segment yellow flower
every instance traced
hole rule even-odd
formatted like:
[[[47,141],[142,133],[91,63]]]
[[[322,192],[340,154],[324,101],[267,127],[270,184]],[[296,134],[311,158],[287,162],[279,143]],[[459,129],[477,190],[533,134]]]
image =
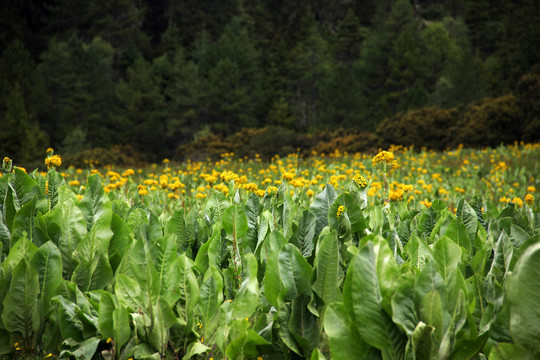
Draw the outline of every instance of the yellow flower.
[[[49,170],[52,166],[57,167],[61,166],[61,157],[58,155],[53,155],[51,156],[50,156],[45,159],[45,166],[46,164]]]
[[[263,190],[256,190],[255,193],[258,197],[263,197],[265,193],[265,191]]]
[[[338,218],[346,211],[347,211],[346,207],[344,206],[339,206],[337,211],[336,216]]]
[[[367,187],[367,182],[365,178],[359,174],[356,174],[353,178],[354,183],[360,188],[364,188]]]
[[[526,190],[528,193],[534,193],[536,190],[537,189],[533,186],[528,186]]]
[[[134,175],[135,173],[133,169],[128,169],[121,175],[125,177]]]
[[[306,194],[308,197],[312,197],[314,195],[314,191],[312,189],[308,189],[310,190],[307,190]]]
[[[521,208],[523,205],[523,201],[519,198],[515,197],[512,201],[512,203],[518,207],[519,208]]]
[[[394,161],[394,156],[392,152],[386,151],[380,151],[372,160],[373,166],[375,166],[378,164],[383,162],[388,163],[392,163],[393,159]]]
[[[138,189],[138,192],[140,196],[144,196],[148,194],[148,190],[147,190],[146,186],[143,185],[139,185],[137,189]]]
[[[76,196],[76,197],[79,201],[83,199],[83,195],[80,195],[78,194],[74,196]]]
[[[196,196],[195,194],[195,198],[200,199],[202,199],[206,197],[207,196],[204,192],[204,194],[200,192],[197,192]]]
[[[54,151],[55,150],[51,147],[50,147],[46,149],[46,154],[51,154],[52,156],[52,154]]]
[[[73,180],[68,183],[70,187],[71,186],[79,186],[80,184],[81,183],[77,180]]]
[[[278,189],[277,187],[273,186],[269,186],[266,191],[267,194],[273,194],[277,193]]]
[[[111,339],[113,338],[109,337],[106,342],[109,343],[113,340]]]
[[[167,158],[165,158],[165,160],[164,158],[162,162],[165,164],[167,164],[171,161]]]
[[[428,201],[430,200],[426,199],[424,201],[423,199],[420,203],[425,206],[429,208],[432,204],[433,203]]]
[[[403,191],[402,189],[398,189],[396,190],[390,190],[389,196],[390,200],[395,201],[399,201],[403,199]]]
[[[49,354],[44,357],[47,358],[48,358],[53,356],[52,352],[51,354],[50,352]]]
[[[48,195],[49,191],[49,184],[48,179],[45,183],[45,194]]]
[[[533,195],[529,194],[527,194],[524,199],[526,204],[529,206],[530,206],[534,203],[534,199]]]

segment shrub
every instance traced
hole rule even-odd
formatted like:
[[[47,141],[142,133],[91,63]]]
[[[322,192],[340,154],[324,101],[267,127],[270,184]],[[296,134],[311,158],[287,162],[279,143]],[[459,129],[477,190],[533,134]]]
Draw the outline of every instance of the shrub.
[[[516,97],[512,93],[504,96],[482,100],[478,105],[471,105],[458,125],[453,131],[454,136],[453,145],[464,144],[465,146],[478,147],[488,146],[495,147],[501,144],[509,144],[521,140],[521,136],[524,117],[523,112],[519,105]]]
[[[381,122],[377,128],[376,133],[379,139],[379,146],[385,148],[393,144],[397,144],[407,146],[413,146],[419,149],[425,147],[438,150],[442,150],[448,147],[450,140],[449,135],[449,131],[457,122],[458,114],[455,109],[443,109],[435,107],[410,110],[403,113],[399,113],[390,118],[386,118]]]
[[[101,167],[107,165],[127,166],[132,167],[142,166],[146,163],[141,155],[129,145],[114,145],[108,149],[96,148],[82,151],[75,154],[67,154],[62,156],[62,162],[64,167],[73,166],[79,168],[84,168],[89,166],[92,164],[98,167]]]
[[[529,142],[536,142],[540,140],[540,73],[540,67],[536,67],[537,73],[534,72],[523,75],[516,86],[515,92],[519,105],[524,110],[525,122],[522,131],[522,140]]]

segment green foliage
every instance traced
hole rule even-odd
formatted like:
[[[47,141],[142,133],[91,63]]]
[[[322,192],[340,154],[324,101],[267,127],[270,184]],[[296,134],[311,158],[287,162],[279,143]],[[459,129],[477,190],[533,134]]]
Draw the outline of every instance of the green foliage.
[[[459,122],[457,127],[454,131],[454,146],[461,143],[467,146],[488,146],[495,147],[501,144],[508,144],[521,140],[522,129],[524,122],[524,115],[515,96],[511,94],[492,99],[486,99],[482,101],[477,105],[472,105],[465,114],[463,119]]]
[[[413,146],[419,149],[423,147],[434,149],[442,150],[450,146],[454,140],[450,135],[450,130],[456,126],[458,118],[457,110],[453,109],[442,109],[435,107],[410,110],[405,113],[399,113],[391,118],[387,118],[381,122],[377,128],[377,134],[380,140],[380,146],[387,147],[392,144],[401,144],[405,146]]]

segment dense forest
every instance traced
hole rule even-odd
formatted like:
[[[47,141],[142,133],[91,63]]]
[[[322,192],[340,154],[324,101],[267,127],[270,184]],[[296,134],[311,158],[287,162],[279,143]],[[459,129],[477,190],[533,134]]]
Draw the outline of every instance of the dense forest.
[[[539,141],[540,133],[540,6],[537,0],[358,0],[203,0],[4,0],[0,6],[0,154],[10,156],[21,164],[43,159],[44,149],[50,145],[63,154],[74,154],[91,149],[129,146],[152,162],[165,157],[181,158],[193,143],[223,141],[243,130],[251,140],[257,133],[264,138],[256,144],[278,153],[274,145],[287,140],[294,145],[309,134],[328,145],[335,136],[349,143],[375,145],[391,143],[431,147],[454,146],[460,143],[476,147],[516,141]],[[268,140],[269,134],[280,138]],[[244,141],[237,135],[234,142]]]

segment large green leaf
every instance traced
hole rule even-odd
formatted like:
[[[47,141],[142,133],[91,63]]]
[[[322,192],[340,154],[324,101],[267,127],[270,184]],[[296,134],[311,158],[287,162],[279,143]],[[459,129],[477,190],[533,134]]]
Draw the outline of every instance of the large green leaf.
[[[107,219],[103,217],[97,220],[91,229],[82,240],[73,254],[73,258],[77,259],[78,265],[73,273],[72,280],[84,291],[88,291],[98,289],[104,289],[112,280],[113,274],[108,258],[108,251],[110,240],[114,234],[110,229],[110,217],[107,225]]]
[[[337,230],[338,226],[339,220],[336,215],[339,206],[344,206],[347,210],[347,215],[350,220],[351,228],[351,233],[359,233],[362,235],[367,226],[366,221],[358,204],[355,198],[351,195],[347,193],[343,193],[337,197],[337,198],[331,206],[329,210],[328,216],[328,220],[330,227]]]
[[[384,301],[390,302],[391,292],[388,287],[396,281],[396,264],[391,265],[393,261],[392,254],[385,241],[380,239],[376,244],[370,241],[366,243],[354,257],[348,268],[343,291],[343,302],[363,340],[369,344],[379,349],[391,359],[398,359],[403,355],[405,347],[406,337],[394,323],[391,318],[384,310]]]
[[[126,253],[126,249],[130,247],[133,241],[132,235],[130,230],[128,226],[122,218],[116,214],[113,214],[111,224],[111,231],[114,233],[110,241],[108,252],[109,261],[113,272],[117,269]]]
[[[224,212],[222,220],[223,226],[228,236],[229,236],[236,241],[240,242],[240,240],[246,233],[248,229],[248,219],[245,213],[243,208],[235,204],[227,208]]]
[[[313,270],[299,251],[293,244],[286,244],[281,249],[277,257],[278,272],[283,289],[282,296],[284,301],[290,301],[303,294],[309,295],[311,291],[311,277]]]
[[[318,237],[323,228],[328,225],[328,219],[329,209],[336,199],[337,195],[335,190],[333,186],[328,183],[325,187],[315,198],[309,209],[316,217],[315,237]]]
[[[50,241],[40,247],[33,256],[31,260],[31,264],[38,274],[39,282],[41,310],[44,316],[47,316],[51,307],[50,304],[52,297],[56,295],[58,287],[59,287],[62,281],[62,259],[61,254],[57,247]]]
[[[109,227],[112,219],[112,203],[102,187],[100,176],[96,174],[88,177],[88,182],[86,187],[85,194],[83,198],[78,205],[84,216],[88,230],[89,231],[100,218],[102,224]]]
[[[475,242],[474,241],[476,237],[476,233],[478,228],[478,222],[477,215],[474,209],[470,206],[466,200],[463,199],[459,201],[456,213],[457,218],[461,220],[467,229],[471,242]]]
[[[232,319],[243,319],[251,316],[259,304],[259,287],[257,277],[257,262],[253,254],[246,254],[243,258],[243,281],[232,306],[233,310]]]
[[[59,249],[62,256],[63,270],[64,276],[70,277],[77,265],[77,261],[73,257],[73,253],[84,237],[87,233],[86,221],[82,212],[73,200],[68,198],[65,201],[61,201],[54,210],[46,215],[50,217],[50,221],[56,226],[47,226],[48,234]]]
[[[343,303],[331,303],[327,308],[324,314],[324,329],[329,338],[330,344],[330,349],[332,354],[331,358],[337,360],[364,359],[366,351],[369,346],[362,339],[357,332],[356,327],[352,327]]]
[[[175,211],[172,216],[169,220],[165,228],[165,235],[175,234],[176,236],[178,249],[182,251],[186,251],[190,244],[188,232],[187,232],[185,216],[183,207]]]
[[[23,205],[21,208],[16,214],[14,218],[11,233],[11,242],[14,243],[22,237],[25,232],[29,240],[33,242],[34,238],[35,226],[35,217],[37,197]]]
[[[3,301],[3,305],[2,318],[5,329],[12,333],[17,333],[22,336],[27,347],[35,346],[35,337],[40,325],[40,317],[38,309],[39,283],[38,273],[32,268],[26,259],[22,259],[12,272],[12,278],[9,290]]]
[[[259,226],[259,218],[261,214],[262,210],[262,206],[259,199],[255,194],[251,194],[246,203],[244,207],[245,212],[248,222],[248,228],[246,233],[245,238],[241,245],[245,248],[249,247],[253,251],[255,250],[257,243],[258,234]]]
[[[159,288],[160,288],[159,297],[165,300],[171,306],[181,297],[177,285],[181,275],[178,267],[175,261],[177,257],[177,247],[175,235],[170,235],[156,240],[150,247],[150,253],[158,275],[157,279]]]
[[[329,304],[333,302],[339,302],[342,300],[342,296],[339,290],[340,285],[338,281],[339,277],[339,246],[337,237],[334,232],[330,232],[320,240],[317,248],[317,252],[314,263],[316,279],[312,287],[314,292],[322,299],[325,304]]]
[[[304,257],[309,258],[313,253],[315,247],[314,244],[314,239],[316,223],[316,218],[314,214],[308,209],[303,212],[302,216],[299,220],[297,229],[292,240],[291,241],[295,243],[300,250]]]
[[[302,351],[303,355],[307,356],[312,353],[313,350],[317,345],[320,335],[318,327],[318,322],[315,316],[308,310],[308,304],[310,300],[309,296],[303,294],[303,295],[296,297],[292,302],[290,319],[288,325],[289,331]]]
[[[58,203],[59,199],[59,194],[58,190],[61,186],[65,185],[65,181],[62,175],[54,170],[50,170],[47,174],[48,188],[48,195],[50,203],[50,207],[51,209],[55,208]]]
[[[516,264],[513,272],[508,280],[507,289],[507,294],[510,305],[510,332],[517,343],[521,344],[535,353],[540,354],[540,307],[537,305],[540,304],[540,243],[536,243],[528,248],[522,255]]]
[[[44,196],[37,182],[33,179],[27,174],[19,169],[14,169],[15,176],[11,178],[10,185],[12,192],[12,197],[14,206],[17,211],[23,206],[34,199],[43,199]],[[9,196],[9,193],[5,196]]]

